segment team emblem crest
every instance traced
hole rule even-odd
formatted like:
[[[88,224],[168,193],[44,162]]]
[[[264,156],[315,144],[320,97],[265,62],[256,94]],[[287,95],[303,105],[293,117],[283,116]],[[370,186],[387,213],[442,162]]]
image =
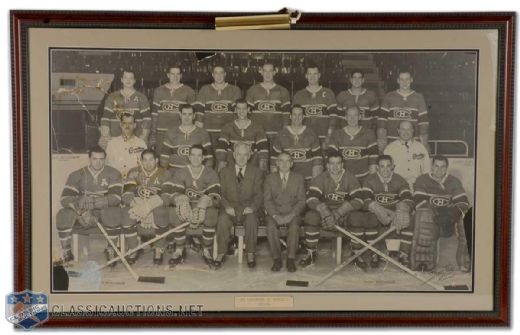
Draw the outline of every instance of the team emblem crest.
[[[188,188],[186,191],[186,196],[191,200],[197,200],[201,197],[201,193],[196,190],[192,189],[193,188]]]
[[[162,109],[163,111],[172,112],[178,112],[179,110],[179,105],[176,103],[163,103],[162,105]]]
[[[392,194],[378,194],[375,196],[375,200],[379,203],[385,205],[391,205],[398,202],[397,201],[396,196]]]
[[[361,149],[357,148],[347,148],[342,151],[344,159],[353,159],[361,157]]]
[[[259,111],[268,112],[274,112],[275,110],[275,104],[270,102],[260,102],[258,105],[258,107]]]
[[[430,199],[430,203],[435,206],[438,207],[445,207],[449,205],[450,203],[450,199],[446,197],[436,196],[432,196]]]
[[[228,105],[225,103],[220,102],[216,102],[211,105],[211,111],[216,112],[227,112],[228,110]]]
[[[177,151],[177,154],[180,156],[189,156],[189,152],[190,148],[189,146],[180,146]]]
[[[327,198],[334,201],[344,201],[346,197],[346,194],[342,192],[334,192],[336,193],[331,193],[327,194]]]
[[[29,290],[25,290],[21,292],[16,292],[6,295],[6,319],[10,322],[26,330],[30,330],[36,326],[47,321],[49,317],[48,310],[48,299],[47,294],[39,292],[34,292]]]
[[[154,190],[148,187],[142,187],[144,186],[138,187],[137,192],[137,193],[140,198],[147,199],[151,197],[151,196],[155,194]]]
[[[306,158],[306,151],[302,150],[291,150],[289,153],[289,154],[292,158],[294,161],[298,161],[305,160]]]
[[[411,119],[411,111],[404,109],[394,110],[394,117],[398,119]]]
[[[305,108],[305,115],[310,116],[322,115],[323,114],[321,106],[317,106],[313,105],[315,106],[309,106]]]

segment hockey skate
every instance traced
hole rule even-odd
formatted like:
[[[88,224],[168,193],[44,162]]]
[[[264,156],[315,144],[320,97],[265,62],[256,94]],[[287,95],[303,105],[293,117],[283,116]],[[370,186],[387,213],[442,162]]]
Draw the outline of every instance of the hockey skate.
[[[113,249],[112,247],[107,247],[104,251],[105,256],[107,261],[109,261],[116,257],[116,253]],[[110,268],[114,268],[116,266],[117,262],[114,262],[109,265]]]
[[[176,250],[172,256],[169,261],[170,267],[174,267],[180,264],[184,263],[184,262],[186,255],[186,251],[183,247],[182,249],[176,249]]]
[[[300,266],[305,268],[313,264],[314,264],[315,261],[317,257],[317,252],[313,250],[307,250],[307,255],[302,258],[299,263]]]
[[[156,265],[161,265],[163,262],[164,254],[164,250],[161,248],[154,248],[154,250],[153,263]]]

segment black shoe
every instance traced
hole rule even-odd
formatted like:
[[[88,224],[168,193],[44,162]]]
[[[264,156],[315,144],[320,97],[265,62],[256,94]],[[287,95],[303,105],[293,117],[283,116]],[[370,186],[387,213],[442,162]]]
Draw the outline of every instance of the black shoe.
[[[221,255],[223,256],[219,259],[218,255],[217,257],[218,258],[213,261],[213,266],[214,264],[215,269],[220,269],[218,268],[222,267],[222,266],[226,259],[226,255]]]
[[[249,255],[247,256],[248,260],[247,258],[247,263],[248,267],[252,269],[253,267],[254,269],[256,265],[256,261],[254,255],[253,255],[251,260],[249,257]]]
[[[214,268],[215,267],[214,262],[211,251],[207,250],[209,249],[204,249],[202,255],[204,261],[210,268]]]
[[[407,254],[403,252],[401,252],[399,256],[399,261],[402,265],[407,266],[409,265],[409,258]]]
[[[232,241],[228,244],[228,248],[226,252],[227,255],[234,255],[235,253],[235,251],[237,247],[236,243]]]
[[[107,247],[104,251],[105,256],[107,261],[109,261],[115,258],[116,258],[116,254],[112,247]],[[111,263],[109,266],[112,268],[116,266],[117,262],[118,261]]]
[[[287,264],[286,264],[288,272],[294,272],[298,269],[297,268],[295,264],[295,260],[292,258],[288,258],[287,260]]]
[[[378,268],[380,265],[380,258],[377,254],[373,254],[371,257],[370,262],[370,267],[376,269],[374,268]]]
[[[184,248],[183,248],[181,253],[180,255],[175,253],[172,256],[169,260],[169,263],[172,267],[177,265],[180,264],[184,263],[186,252]]]
[[[363,258],[359,257],[354,261],[354,263],[355,265],[365,272],[367,271],[368,265]]]
[[[272,264],[271,271],[276,272],[280,271],[281,267],[282,267],[282,263],[281,259],[274,259],[273,266]]]
[[[74,256],[71,251],[70,249],[65,251],[64,251],[62,259],[63,263],[67,263],[72,261],[74,260]]]
[[[139,258],[142,250],[139,250],[127,256],[126,259],[129,265],[132,265],[136,263],[136,262]]]
[[[162,248],[155,248],[154,250],[153,263],[156,265],[160,265],[164,262],[163,261],[164,252]]]
[[[307,250],[307,255],[299,261],[300,266],[305,267],[306,267],[314,263],[317,257],[317,253],[318,252],[314,251]]]

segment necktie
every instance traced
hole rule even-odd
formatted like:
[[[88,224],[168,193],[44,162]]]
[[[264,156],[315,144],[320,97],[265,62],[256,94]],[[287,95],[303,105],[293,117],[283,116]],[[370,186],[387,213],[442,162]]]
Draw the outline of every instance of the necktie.
[[[409,145],[407,140],[405,143],[406,148],[409,149]]]
[[[239,171],[237,177],[239,183],[241,183],[243,180],[244,179],[243,168],[239,168]]]
[[[285,174],[282,178],[282,189],[285,190],[287,185],[287,178]]]

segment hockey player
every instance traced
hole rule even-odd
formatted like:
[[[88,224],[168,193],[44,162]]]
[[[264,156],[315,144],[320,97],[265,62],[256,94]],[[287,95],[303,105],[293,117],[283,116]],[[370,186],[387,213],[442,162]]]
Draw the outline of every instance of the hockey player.
[[[359,69],[356,69],[351,72],[347,76],[351,84],[351,88],[338,94],[336,98],[338,106],[338,126],[342,126],[346,121],[344,118],[344,114],[350,106],[355,106],[359,107],[360,113],[360,125],[365,128],[372,130],[375,134],[377,123],[379,108],[380,108],[378,99],[374,92],[363,87],[365,80],[365,75],[363,71]]]
[[[169,210],[170,199],[172,195],[172,184],[170,180],[170,173],[165,169],[158,166],[158,157],[154,150],[147,149],[142,151],[140,156],[141,162],[139,167],[135,167],[130,170],[124,184],[124,189],[122,197],[123,210],[122,215],[122,228],[126,244],[129,250],[137,247],[137,226],[139,225],[144,230],[154,230],[156,235],[161,235],[167,231],[169,224]],[[154,264],[160,265],[163,260],[163,254],[165,246],[165,240],[161,239],[154,244],[154,254],[153,258]],[[131,264],[135,263],[139,254],[137,251],[127,257],[127,261]]]
[[[123,187],[120,174],[116,169],[105,165],[106,152],[101,148],[95,147],[89,150],[89,165],[71,173],[68,177],[60,199],[62,207],[58,212],[56,218],[56,225],[63,253],[64,262],[72,261],[74,257],[71,251],[71,245],[72,231],[76,223],[85,228],[95,227],[98,221],[103,225],[110,239],[116,242],[119,236],[121,221],[120,217],[121,213],[120,209],[121,195]],[[108,244],[104,254],[109,260],[115,257],[115,251]]]
[[[378,155],[378,150],[376,137],[372,130],[364,127],[359,124],[361,118],[359,106],[349,106],[346,111],[346,116],[347,124],[344,128],[334,131],[329,140],[329,146],[335,150],[339,151],[342,155],[345,161],[346,169],[360,179],[364,178],[369,174],[375,173],[376,169],[376,162]]]
[[[215,146],[219,137],[222,127],[226,124],[234,120],[233,110],[236,100],[240,99],[242,95],[241,91],[237,86],[229,84],[225,81],[226,73],[223,66],[217,65],[213,67],[212,75],[214,83],[202,86],[197,95],[197,100],[194,104],[196,115],[196,125],[207,130],[210,134],[212,143]]]
[[[195,91],[190,87],[181,83],[182,75],[182,70],[180,66],[175,65],[169,67],[167,75],[169,82],[159,87],[154,90],[152,107],[151,111],[152,121],[151,132],[149,142],[149,146],[155,148],[156,152],[161,152],[165,135],[168,130],[176,128],[181,124],[180,115],[180,106],[187,104],[193,104],[196,99]]]
[[[265,62],[260,70],[263,81],[249,88],[246,94],[246,99],[252,110],[252,115],[251,119],[262,127],[269,138],[273,138],[288,122],[290,103],[290,94],[286,88],[275,83],[274,79],[276,72],[274,64],[270,62]]]
[[[262,210],[263,196],[263,171],[248,162],[251,156],[251,147],[245,143],[239,142],[234,145],[234,154],[235,164],[226,167],[221,170],[219,175],[222,186],[222,210],[219,216],[217,233],[218,249],[217,257],[215,261],[216,266],[220,267],[224,261],[225,254],[228,249],[231,238],[232,227],[236,224],[244,226],[247,258],[247,263],[249,268],[254,268],[256,264],[255,256],[257,240],[257,232],[259,220],[258,216]]]
[[[149,102],[146,96],[142,93],[135,90],[134,86],[136,82],[135,72],[126,70],[122,73],[121,82],[124,85],[122,89],[111,93],[105,100],[103,115],[101,119],[100,130],[101,136],[99,140],[99,144],[102,148],[106,148],[108,141],[113,137],[121,135],[121,129],[119,125],[121,114],[125,113],[134,115],[136,126],[136,136],[147,142],[150,131],[151,123],[151,119]]]
[[[204,261],[211,267],[213,267],[212,247],[217,223],[219,202],[221,198],[221,189],[218,177],[215,171],[210,168],[203,165],[204,155],[204,148],[197,144],[190,147],[189,152],[189,165],[175,172],[172,180],[173,188],[172,203],[177,207],[172,216],[172,225],[176,227],[186,222],[191,222],[191,227],[195,227],[202,226],[202,243],[203,247],[202,254]],[[173,233],[175,244],[175,250],[169,262],[172,267],[184,261],[185,255],[186,229]]]
[[[268,158],[269,150],[267,138],[263,128],[257,123],[249,119],[249,107],[246,101],[241,99],[236,101],[235,109],[236,115],[236,120],[225,125],[222,130],[218,142],[216,152],[216,157],[218,161],[218,172],[225,166],[234,164],[232,155],[234,143],[243,142],[249,144],[252,149],[253,155],[251,159],[253,164],[259,166],[262,170],[267,171],[268,167]]]
[[[319,82],[320,76],[320,72],[318,66],[313,65],[309,65],[306,70],[306,78],[308,82],[308,86],[295,94],[292,101],[293,105],[298,105],[302,106],[304,111],[305,125],[314,131],[323,143],[328,135],[336,128],[335,121],[337,118],[337,105],[334,92],[331,89],[322,87]]]
[[[400,122],[404,120],[410,120],[414,127],[414,134],[418,135],[419,140],[429,151],[428,138],[429,126],[428,113],[425,101],[423,95],[412,90],[411,86],[413,79],[410,71],[400,71],[397,81],[400,87],[397,90],[387,93],[382,102],[377,125],[377,134],[379,149],[382,153],[388,142],[398,139],[398,134],[397,132]]]
[[[291,118],[291,124],[283,129],[275,139],[273,145],[273,149],[271,159],[271,172],[277,172],[276,164],[278,155],[282,152],[287,152],[292,158],[294,162],[294,171],[304,176],[305,180],[309,182],[313,178],[319,175],[323,170],[323,163],[322,152],[318,137],[310,127],[303,125],[304,112],[302,107],[298,105],[294,105],[291,109],[290,120]]]
[[[456,253],[456,261],[461,271],[470,271],[470,260],[463,222],[464,217],[470,206],[467,196],[460,180],[447,172],[449,164],[448,159],[443,156],[434,156],[432,162],[431,173],[421,175],[414,184],[414,198],[417,210],[416,214],[414,240],[414,248],[412,252],[412,268],[417,269],[433,270],[436,264],[437,255],[436,244],[438,237],[449,237],[456,233],[458,241],[458,247]]]
[[[399,123],[399,128],[398,130],[399,138],[388,145],[384,150],[384,154],[392,156],[395,163],[395,172],[407,180],[412,191],[416,179],[421,175],[430,172],[430,157],[428,151],[421,142],[417,141],[413,138],[414,127],[410,121],[404,120]]]
[[[206,167],[213,167],[213,153],[210,137],[207,131],[194,125],[194,113],[192,105],[181,105],[181,125],[176,128],[168,130],[163,143],[163,150],[160,155],[161,166],[173,168],[177,169],[186,167],[189,163],[189,151],[190,147],[196,144],[201,145],[204,149],[206,153],[204,157]]]
[[[392,225],[396,227],[397,234],[388,238],[400,240],[399,253],[396,249],[398,260],[404,265],[408,265],[409,255],[413,234],[413,226],[411,223],[411,215],[414,205],[411,192],[408,184],[404,178],[394,172],[394,164],[391,156],[385,155],[380,155],[377,161],[377,173],[369,175],[363,180],[363,188],[365,196],[365,207],[368,211],[366,218],[366,222],[376,222],[365,229],[364,234],[366,238],[366,242],[370,243],[379,236],[378,227]],[[371,267],[377,267],[379,263],[379,255],[373,254],[371,260]],[[352,246],[356,249],[363,247],[354,241],[352,241]],[[357,235],[356,230],[352,229],[353,234]]]
[[[140,156],[139,156],[142,151],[147,148],[146,144],[144,140],[135,136],[134,131],[136,126],[135,119],[135,115],[125,113],[120,116],[120,127],[122,131],[121,135],[112,138],[108,143],[106,150],[107,157],[106,158],[106,164],[118,170],[121,174],[124,180],[127,176],[129,170],[139,165]]]
[[[340,225],[344,226],[348,224],[359,226],[363,224],[364,215],[359,211],[363,205],[363,192],[359,183],[353,174],[343,168],[343,163],[342,154],[331,149],[327,159],[327,170],[312,180],[307,195],[307,204],[310,209],[305,215],[304,219],[305,235],[305,244],[307,251],[307,255],[299,261],[302,268],[313,264],[316,259],[318,242],[321,228],[329,230],[334,230],[334,225]]]

